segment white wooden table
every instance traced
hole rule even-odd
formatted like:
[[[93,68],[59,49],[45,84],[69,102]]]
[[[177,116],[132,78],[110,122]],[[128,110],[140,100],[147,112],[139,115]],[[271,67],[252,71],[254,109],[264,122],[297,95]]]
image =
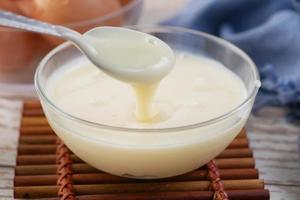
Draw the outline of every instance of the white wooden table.
[[[256,159],[256,165],[260,171],[260,177],[264,179],[271,192],[271,200],[300,200],[300,170],[299,153],[297,143],[300,131],[299,128],[288,123],[284,119],[284,110],[275,108],[267,108],[262,111],[256,116],[251,116],[249,120],[248,125],[250,143],[254,151],[254,155]],[[9,200],[13,199],[13,181],[16,153],[16,149],[18,138],[18,130],[22,103],[18,100],[9,100],[0,98],[0,200]],[[171,16],[180,8],[186,0],[146,0],[144,11],[140,21],[141,24],[154,24]],[[0,90],[5,88],[0,88]]]

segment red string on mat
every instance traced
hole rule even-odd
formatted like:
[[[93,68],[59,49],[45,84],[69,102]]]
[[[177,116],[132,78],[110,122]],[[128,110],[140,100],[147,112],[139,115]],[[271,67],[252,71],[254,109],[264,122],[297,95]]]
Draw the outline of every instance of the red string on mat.
[[[217,166],[214,160],[211,160],[207,165],[208,171],[208,175],[211,181],[210,189],[214,191],[214,193],[213,200],[229,200],[228,197],[228,196],[224,189],[224,186],[221,180],[219,171]]]
[[[59,177],[57,181],[57,186],[59,186],[58,195],[59,199],[62,200],[76,200],[76,199],[74,192],[73,187],[72,172],[73,174],[72,167],[72,162],[70,152],[68,149],[60,139],[57,139],[56,157],[57,169],[57,173]]]

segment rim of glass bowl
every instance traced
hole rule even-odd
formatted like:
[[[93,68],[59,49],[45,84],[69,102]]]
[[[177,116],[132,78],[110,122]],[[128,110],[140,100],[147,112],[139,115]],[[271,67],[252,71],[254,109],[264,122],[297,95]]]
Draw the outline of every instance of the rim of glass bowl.
[[[83,20],[77,22],[62,24],[70,28],[75,28],[78,26],[84,26],[88,25],[92,23],[101,23],[105,21],[110,20],[123,14],[129,11],[142,3],[143,3],[144,0],[133,0],[127,4],[119,9],[115,11],[105,15],[94,18]]]
[[[157,132],[162,133],[171,132],[175,132],[207,126],[221,121],[233,115],[240,110],[249,103],[256,95],[260,86],[260,79],[258,71],[254,63],[247,54],[237,47],[229,42],[225,40],[203,32],[193,30],[180,27],[160,26],[149,27],[145,26],[128,26],[131,28],[143,31],[162,32],[170,32],[172,33],[177,32],[184,33],[188,33],[200,36],[213,41],[229,48],[234,52],[238,54],[247,61],[252,70],[254,74],[255,79],[253,85],[254,85],[253,89],[249,93],[246,99],[237,106],[231,110],[224,114],[209,120],[201,122],[188,125],[174,127],[162,128],[130,128],[115,126],[107,125],[89,121],[72,115],[64,111],[55,105],[55,103],[50,100],[45,93],[43,88],[40,83],[40,77],[43,69],[52,56],[64,49],[70,47],[72,44],[69,42],[64,43],[55,48],[46,55],[42,60],[38,66],[35,74],[34,81],[36,90],[39,95],[48,105],[62,116],[79,123],[83,123],[90,126],[98,128],[133,133],[144,132],[142,133],[152,132],[150,133]]]

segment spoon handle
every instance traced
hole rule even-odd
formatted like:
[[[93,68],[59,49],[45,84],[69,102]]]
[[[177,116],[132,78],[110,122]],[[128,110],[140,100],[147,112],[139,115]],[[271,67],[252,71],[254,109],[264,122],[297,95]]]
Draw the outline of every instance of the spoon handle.
[[[9,12],[1,10],[0,11],[0,25],[9,27],[14,28],[26,30],[32,32],[42,33],[51,35],[59,37],[63,37],[61,30],[62,27],[50,24],[29,18]]]

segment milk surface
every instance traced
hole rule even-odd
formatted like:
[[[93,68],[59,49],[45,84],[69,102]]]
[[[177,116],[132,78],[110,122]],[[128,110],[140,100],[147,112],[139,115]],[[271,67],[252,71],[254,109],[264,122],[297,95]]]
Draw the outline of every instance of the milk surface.
[[[166,128],[184,126],[206,121],[222,115],[228,112],[243,102],[247,95],[247,91],[242,81],[234,74],[220,63],[211,59],[186,53],[177,53],[173,70],[158,85],[154,85],[149,90],[149,84],[145,87],[141,86],[133,88],[129,85],[112,78],[107,75],[95,67],[83,60],[74,65],[63,66],[52,75],[47,86],[47,93],[56,104],[64,111],[79,118],[98,123],[112,126],[132,128]],[[135,114],[137,102],[136,93],[143,93],[142,99],[138,99],[145,104],[151,104],[156,115],[152,120],[145,123],[138,121]]]

